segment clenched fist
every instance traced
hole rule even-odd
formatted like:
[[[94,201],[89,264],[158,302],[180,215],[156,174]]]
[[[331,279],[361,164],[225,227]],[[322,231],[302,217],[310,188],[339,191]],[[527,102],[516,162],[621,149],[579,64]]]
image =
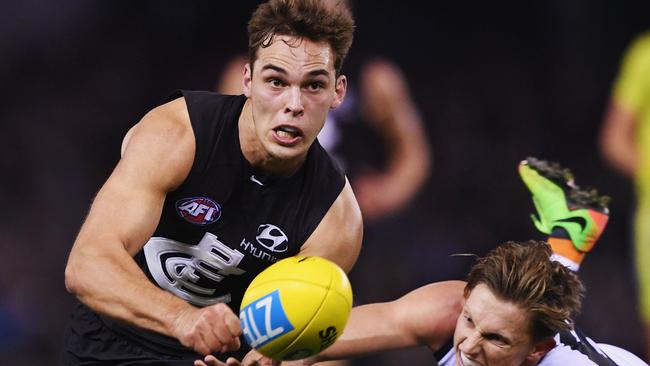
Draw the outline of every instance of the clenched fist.
[[[202,308],[191,307],[181,313],[177,318],[174,326],[173,335],[185,346],[194,350],[203,355],[208,355],[215,352],[223,353],[237,350],[241,347],[239,337],[242,333],[239,317],[225,304],[220,303]]]

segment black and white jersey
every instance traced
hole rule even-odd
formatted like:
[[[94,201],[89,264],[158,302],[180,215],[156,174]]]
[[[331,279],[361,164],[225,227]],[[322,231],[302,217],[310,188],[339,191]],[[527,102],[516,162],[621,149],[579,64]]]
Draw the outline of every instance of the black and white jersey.
[[[558,333],[555,337],[556,346],[543,357],[537,365],[540,366],[564,366],[568,365],[575,366],[647,366],[647,364],[630,352],[618,347],[607,344],[596,343],[577,330]],[[438,363],[439,366],[453,366],[457,365],[455,349],[452,348]]]

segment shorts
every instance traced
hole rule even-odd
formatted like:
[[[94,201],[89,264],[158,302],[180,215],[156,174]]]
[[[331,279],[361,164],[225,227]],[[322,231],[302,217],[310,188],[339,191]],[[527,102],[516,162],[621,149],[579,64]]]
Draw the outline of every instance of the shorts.
[[[204,358],[188,349],[180,350],[159,345],[155,347],[151,344],[145,344],[109,327],[100,316],[80,303],[72,314],[70,322],[64,334],[64,343],[59,365],[72,366],[98,366],[102,365],[129,366],[193,366],[193,361]],[[246,353],[246,349],[233,353],[219,354],[218,358],[234,357],[241,360]]]

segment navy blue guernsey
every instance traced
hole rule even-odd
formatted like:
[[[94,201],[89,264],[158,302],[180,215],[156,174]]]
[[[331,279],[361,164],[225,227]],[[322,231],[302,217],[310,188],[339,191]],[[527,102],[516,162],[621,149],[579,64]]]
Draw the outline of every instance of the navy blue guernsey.
[[[228,96],[199,91],[178,91],[169,100],[185,97],[196,142],[196,150],[193,165],[186,180],[175,190],[166,196],[159,224],[152,237],[134,258],[151,281],[161,288],[197,306],[206,306],[220,302],[227,303],[237,315],[244,291],[255,276],[277,260],[298,254],[302,245],[311,235],[344,187],[346,177],[316,140],[310,148],[304,163],[298,171],[289,177],[271,176],[252,167],[242,154],[239,138],[238,119],[246,100],[244,96]],[[149,348],[168,353],[174,349],[181,352],[183,348],[176,340],[151,332],[126,326],[106,318],[101,318],[110,329]]]
[[[137,258],[144,271],[161,287],[198,306],[227,302],[237,311],[246,287],[258,273],[277,260],[295,255],[317,226],[344,186],[344,176],[316,141],[309,150],[306,161],[296,173],[287,178],[272,177],[255,170],[243,156],[239,142],[238,119],[246,98],[242,96],[224,96],[209,92],[182,92],[187,104],[196,140],[196,152],[193,166],[185,182],[166,198],[160,222],[152,238]]]

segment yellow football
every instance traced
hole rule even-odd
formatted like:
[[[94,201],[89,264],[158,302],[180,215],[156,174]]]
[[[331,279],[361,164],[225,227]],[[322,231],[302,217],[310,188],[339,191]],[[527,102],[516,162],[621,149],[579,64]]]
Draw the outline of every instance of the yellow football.
[[[273,264],[258,275],[250,284],[244,296],[240,309],[240,317],[244,336],[249,345],[264,355],[275,360],[295,360],[305,358],[320,352],[331,345],[341,335],[346,324],[352,307],[352,292],[350,283],[344,271],[334,263],[321,257],[302,257],[298,256],[284,259]]]

